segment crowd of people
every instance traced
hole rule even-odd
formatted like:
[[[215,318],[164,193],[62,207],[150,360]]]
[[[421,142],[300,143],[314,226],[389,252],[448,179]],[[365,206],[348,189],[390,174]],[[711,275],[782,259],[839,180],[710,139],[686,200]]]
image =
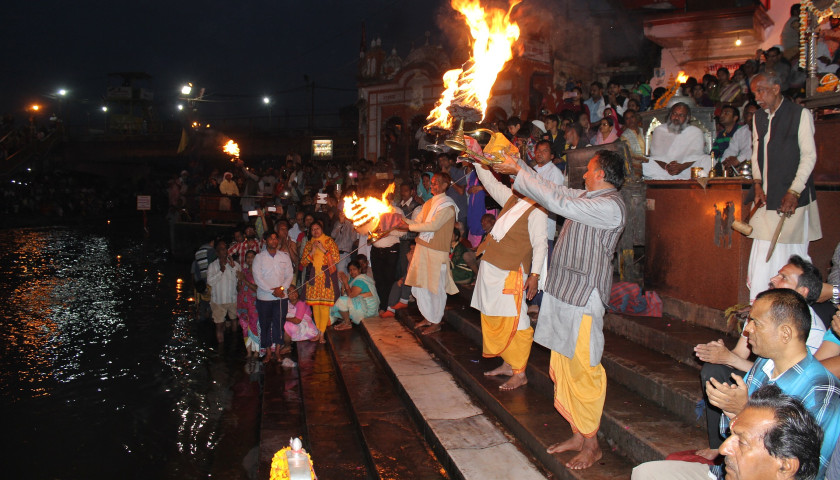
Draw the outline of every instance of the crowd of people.
[[[238,163],[229,173],[214,172],[204,188],[238,199],[244,222],[230,243],[218,238],[197,250],[193,276],[223,343],[225,323],[239,323],[251,360],[289,362],[292,341],[323,341],[327,329],[346,330],[372,316],[390,317],[414,301],[422,319],[415,327],[423,336],[440,331],[447,299],[465,286],[472,290],[471,306],[480,312],[484,357],[500,357],[502,364],[484,374],[504,377],[498,388],[511,391],[527,384],[526,370],[533,341],[550,349],[555,408],[571,425],[573,436],[548,448],[549,453],[577,452],[565,465],[572,469],[587,469],[602,457],[597,437],[606,394],[607,377],[602,365],[604,318],[612,289],[614,251],[626,223],[627,209],[619,192],[629,174],[622,156],[608,149],[592,149],[581,190],[567,187],[565,154],[576,148],[626,141],[645,179],[687,179],[690,167],[727,176],[730,168],[750,170],[755,206],[749,274],[751,309],[737,346],[729,351],[720,340],[695,347],[703,369],[709,448],[694,453],[691,461],[650,462],[636,467],[632,478],[772,478],[840,478],[840,454],[834,453],[840,434],[840,340],[840,313],[828,299],[838,300],[840,245],[834,259],[835,268],[825,284],[808,256],[808,244],[821,236],[812,171],[816,161],[812,114],[795,102],[798,70],[786,63],[787,52],[774,48],[761,53],[764,63],[749,60],[731,75],[726,68],[683,86],[687,100],[671,104],[665,123],[646,136],[638,112],[655,104],[659,94],[640,84],[626,90],[616,83],[592,83],[586,100],[579,86],[571,86],[567,100],[526,123],[515,117],[489,126],[511,146],[489,167],[474,155],[445,151],[415,159],[402,171],[386,159],[318,169],[290,154],[284,166],[256,171]],[[359,229],[343,213],[346,195],[379,197],[392,181],[398,187],[388,199],[393,213],[382,215],[376,232]],[[715,107],[717,130],[710,138],[691,122],[691,108]],[[180,207],[188,178],[170,182],[170,205]],[[770,238],[781,217],[789,225],[775,243]],[[483,148],[471,137],[466,138],[470,151]]]

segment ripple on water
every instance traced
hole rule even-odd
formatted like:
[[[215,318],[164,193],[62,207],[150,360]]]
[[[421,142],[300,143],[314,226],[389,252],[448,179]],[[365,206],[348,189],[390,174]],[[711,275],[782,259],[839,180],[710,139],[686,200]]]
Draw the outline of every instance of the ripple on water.
[[[184,283],[177,281],[189,267],[165,262],[165,252],[144,245],[141,241],[67,229],[0,231],[0,241],[6,248],[0,251],[0,370],[0,419],[8,432],[14,432],[16,445],[3,452],[26,467],[29,478],[62,478],[114,476],[191,478],[205,475],[218,439],[218,424],[225,409],[230,407],[230,369],[228,363],[208,347],[201,328],[193,321]]]

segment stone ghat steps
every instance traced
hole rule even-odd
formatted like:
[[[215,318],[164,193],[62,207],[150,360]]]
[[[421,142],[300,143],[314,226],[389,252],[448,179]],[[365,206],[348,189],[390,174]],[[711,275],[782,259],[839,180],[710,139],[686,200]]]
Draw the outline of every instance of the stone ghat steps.
[[[330,331],[328,348],[334,362],[338,376],[338,385],[343,391],[361,438],[361,444],[368,458],[371,478],[380,479],[402,478],[433,479],[450,478],[442,464],[433,453],[420,428],[414,423],[409,410],[400,397],[396,388],[358,329],[346,331]],[[316,466],[316,473],[322,478],[321,470]]]
[[[684,319],[673,317],[667,314],[662,317],[646,317],[609,313],[605,316],[604,325],[605,330],[626,338],[634,343],[656,352],[662,353],[687,366],[699,369],[701,365],[694,353],[694,347],[698,344],[720,339],[731,348],[737,343],[737,338],[715,329],[696,325]]]
[[[612,370],[625,372],[634,382],[652,384],[651,391],[658,391],[671,402],[680,404],[681,410],[687,410],[682,417],[627,387],[615,377],[610,378],[601,431],[606,440],[634,465],[646,461],[663,459],[671,452],[703,448],[705,435],[694,413],[694,406],[700,394],[698,372],[659,355],[659,362],[664,366],[678,372],[686,390],[693,383],[697,397],[693,396],[690,390],[673,394],[670,383],[663,381],[664,375],[649,377],[631,358],[624,358],[624,363]],[[458,364],[477,361],[483,365],[482,371],[498,366],[500,359],[481,359],[480,318],[478,312],[464,305],[461,297],[450,297],[446,310],[444,330],[440,334],[422,338],[424,344],[433,351],[455,372]],[[534,343],[527,372],[529,384],[518,391],[498,393],[497,386],[503,380],[490,380],[487,387],[501,404],[501,412],[494,411],[508,428],[515,432],[523,443],[529,443],[519,436],[515,411],[505,405],[509,397],[519,391],[533,391],[533,395],[527,405],[529,409],[548,404],[553,415],[568,432],[568,425],[552,407],[553,385],[548,372],[550,351]],[[458,351],[447,339],[455,335],[470,338],[475,352]],[[419,320],[419,315],[410,309],[405,322]],[[532,453],[539,457],[540,444],[531,442]],[[555,434],[554,441],[562,440],[567,434]],[[631,351],[637,353],[645,350],[637,345]],[[485,380],[480,371],[471,376],[480,376],[481,381]],[[650,356],[656,356],[655,352],[645,352]],[[469,355],[469,360],[458,360]]]
[[[472,341],[447,327],[446,331],[426,337],[415,337],[410,328],[392,319],[365,319],[360,329],[368,338],[372,349],[387,367],[407,402],[414,407],[419,423],[423,425],[439,459],[443,459],[449,471],[459,478],[492,479],[520,479],[543,478],[604,480],[609,479],[628,478],[632,465],[605,445],[604,456],[595,467],[585,471],[570,471],[562,465],[572,454],[555,457],[545,453],[545,448],[556,440],[556,435],[565,429],[564,435],[570,434],[568,425],[554,410],[550,402],[543,401],[535,390],[525,388],[503,394],[512,403],[500,408],[500,402],[492,396],[502,393],[497,388],[499,381],[483,376],[488,364]],[[524,422],[518,423],[503,422],[504,411],[513,410]],[[447,353],[430,347],[429,341],[439,340],[446,336]],[[345,332],[333,332],[331,341]]]
[[[296,345],[299,368],[301,388],[302,417],[305,428],[305,447],[313,460],[319,478],[371,479],[376,477],[371,473],[372,467],[368,455],[364,448],[358,427],[350,409],[331,355],[323,345],[310,342],[298,342]],[[273,381],[275,377],[266,377],[266,385]],[[269,477],[260,475],[261,480]]]

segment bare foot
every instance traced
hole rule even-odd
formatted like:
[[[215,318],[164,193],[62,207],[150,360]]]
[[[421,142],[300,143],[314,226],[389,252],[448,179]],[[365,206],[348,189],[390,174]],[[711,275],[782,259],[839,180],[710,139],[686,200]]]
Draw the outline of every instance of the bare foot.
[[[272,356],[270,352],[266,354],[266,355],[263,359],[263,363],[266,364],[270,363],[272,359]]]
[[[590,467],[602,457],[602,452],[598,443],[597,436],[593,436],[592,438],[584,438],[583,447],[578,454],[566,463],[566,467],[573,470],[582,470]]]
[[[718,449],[705,448],[695,451],[695,455],[699,456],[711,461],[716,459],[718,457],[719,453]]]
[[[291,352],[291,346],[289,345],[287,345],[283,347],[276,352],[278,356],[287,354]]]
[[[415,324],[415,328],[419,328],[418,329],[430,326],[433,324],[427,320],[423,320]]]
[[[527,378],[524,371],[513,375],[508,381],[499,386],[499,390],[508,391],[513,390],[527,384]]]
[[[318,341],[321,344],[325,344],[326,342],[325,334],[326,333],[322,332],[319,334]]]
[[[501,376],[499,375],[509,376],[513,375],[512,367],[506,362],[503,362],[503,364],[495,369],[488,371],[484,372],[484,376]]]
[[[439,332],[441,329],[441,325],[439,324],[429,324],[431,325],[425,327],[421,332],[422,335],[428,335],[430,334]]]
[[[547,448],[547,453],[552,454],[561,453],[567,451],[580,451],[583,447],[584,442],[584,438],[580,433],[576,433],[571,437],[564,442],[553,444]]]
[[[351,323],[347,322],[343,322],[336,324],[334,327],[335,330],[340,331],[347,330],[351,328],[353,328],[352,327]]]

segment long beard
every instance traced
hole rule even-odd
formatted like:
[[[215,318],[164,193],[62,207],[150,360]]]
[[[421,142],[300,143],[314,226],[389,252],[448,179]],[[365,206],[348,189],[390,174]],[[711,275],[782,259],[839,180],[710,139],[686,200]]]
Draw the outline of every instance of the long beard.
[[[687,122],[677,125],[673,123],[669,120],[666,124],[668,131],[673,134],[679,134],[683,132],[687,126]]]

